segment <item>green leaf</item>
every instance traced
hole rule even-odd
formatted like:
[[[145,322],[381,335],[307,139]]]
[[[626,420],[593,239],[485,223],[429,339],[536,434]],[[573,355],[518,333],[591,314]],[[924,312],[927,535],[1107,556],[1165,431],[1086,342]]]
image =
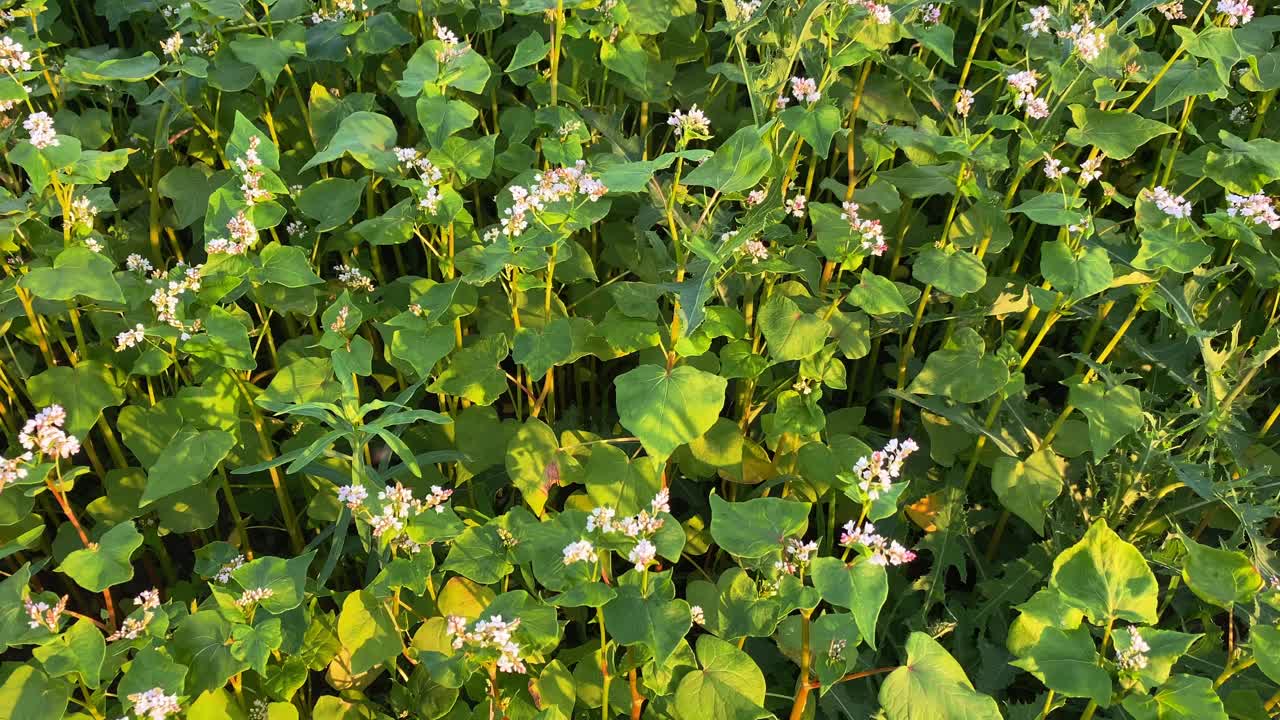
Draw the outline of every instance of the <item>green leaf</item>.
[[[52,267],[34,268],[19,280],[19,285],[39,298],[61,301],[73,300],[78,296],[107,302],[124,303],[125,299],[120,286],[113,275],[114,266],[108,258],[83,246],[72,246],[61,251],[54,260]]]
[[[889,279],[875,274],[868,269],[861,273],[859,284],[850,290],[848,298],[851,303],[859,307],[871,315],[910,314],[909,310],[898,287]]]
[[[344,118],[325,149],[317,153],[302,168],[302,172],[323,163],[333,161],[348,154],[365,168],[387,172],[396,168],[397,162],[392,151],[396,142],[396,130],[393,121],[385,115],[370,112],[358,111]]]
[[[1046,510],[1060,494],[1065,480],[1065,462],[1048,447],[1048,445],[1031,454],[1025,461],[1003,456],[996,459],[992,471],[992,486],[1003,505],[1042,535]]]
[[[1132,694],[1124,698],[1123,707],[1136,720],[1228,720],[1221,700],[1215,692],[1212,679],[1186,675],[1174,675],[1154,695]]]
[[[1280,628],[1273,625],[1255,624],[1250,631],[1250,644],[1257,659],[1257,664],[1264,674],[1275,683],[1280,684]]]
[[[153,76],[160,68],[160,62],[153,52],[146,52],[138,56],[127,58],[118,58],[96,61],[74,56],[67,57],[62,73],[68,80],[81,85],[102,85],[112,81],[131,83],[141,82]]]
[[[825,159],[829,154],[831,142],[835,134],[839,131],[844,118],[841,112],[835,106],[825,102],[821,102],[811,106],[798,105],[786,109],[778,116],[784,126],[798,135],[806,141],[818,156]]]
[[[72,686],[66,682],[49,678],[45,673],[30,665],[17,665],[0,684],[0,720],[60,720],[66,712]]]
[[[296,288],[319,284],[324,281],[313,271],[307,252],[302,247],[281,245],[277,242],[271,242],[263,248],[260,254],[261,267],[251,272],[254,281],[260,283],[272,283],[290,288]]]
[[[1168,681],[1172,668],[1202,635],[1145,627],[1140,629],[1140,635],[1150,648],[1144,653],[1148,659],[1146,667],[1134,671],[1138,680],[1144,688],[1158,687]],[[1132,639],[1130,632],[1115,631],[1111,636],[1117,653],[1122,653],[1131,647]],[[1258,639],[1258,630],[1267,628],[1256,626],[1251,629],[1251,639],[1256,646]],[[1259,654],[1259,666],[1264,668],[1263,659]]]
[[[1045,192],[1032,197],[1010,210],[1024,215],[1029,219],[1038,224],[1060,227],[1078,224],[1084,222],[1084,215],[1076,209],[1084,203],[1078,198],[1069,204],[1067,199],[1061,192]]]
[[[603,444],[593,447],[584,467],[587,495],[595,506],[609,505],[621,516],[633,515],[643,509],[649,509],[651,501],[661,488],[661,463],[655,458],[646,456],[630,458],[626,452],[613,445]]]
[[[68,415],[64,429],[70,434],[83,438],[96,423],[103,409],[120,405],[124,400],[124,394],[116,384],[112,370],[105,365],[95,362],[85,361],[74,367],[63,366],[51,368],[29,380],[27,387],[32,402],[40,408],[56,403],[62,405]]]
[[[88,547],[73,551],[63,559],[57,570],[65,573],[81,587],[92,592],[101,592],[112,586],[126,581],[133,577],[133,565],[128,562],[134,551],[142,546],[142,534],[137,531],[132,522],[124,522],[110,529]]]
[[[515,334],[512,356],[515,362],[524,366],[532,380],[539,381],[553,368],[569,362],[574,355],[572,323],[569,318],[557,318],[541,329],[522,327]]]
[[[711,518],[711,534],[717,545],[727,552],[741,558],[758,558],[781,550],[787,538],[799,538],[807,527],[811,504],[773,497],[762,497],[740,502],[728,502],[714,494],[710,496]]]
[[[686,593],[690,603],[700,606],[704,611],[705,627],[723,639],[733,641],[743,637],[767,637],[773,633],[778,624],[780,608],[777,598],[763,596],[755,580],[742,568],[732,567],[724,572],[714,584],[701,580],[689,582]]]
[[[1223,550],[1200,544],[1180,533],[1179,538],[1186,551],[1182,571],[1182,577],[1194,594],[1204,601],[1222,608],[1229,608],[1236,604],[1248,603],[1262,587],[1263,579],[1248,556],[1242,552]]]
[[[316,554],[314,550],[303,555],[287,560],[281,558],[268,556],[260,557],[238,568],[232,573],[232,577],[242,590],[266,589],[270,591],[270,595],[259,602],[260,607],[273,614],[280,614],[299,606],[303,602],[308,569]]]
[[[185,426],[174,435],[153,465],[148,470],[146,487],[140,499],[139,507],[144,507],[155,501],[198,484],[207,479],[236,443],[234,436],[230,433],[222,430],[198,430],[192,427]]]
[[[429,390],[463,397],[479,405],[491,405],[507,390],[507,376],[499,365],[509,353],[505,337],[500,335],[490,335],[454,353],[448,368],[437,376],[436,380],[429,386]]]
[[[915,258],[912,268],[913,277],[922,282],[930,284],[946,294],[959,297],[973,293],[981,289],[986,284],[986,272],[982,261],[971,253],[963,251],[947,252],[932,245]]]
[[[1024,654],[1010,664],[1032,673],[1049,688],[1068,697],[1079,697],[1092,699],[1104,708],[1109,705],[1112,692],[1111,676],[1102,666],[1092,637],[1085,627],[1066,631],[1051,627],[1044,629],[1035,643],[1025,650]]]
[[[907,392],[922,395],[942,395],[958,403],[977,403],[989,397],[1006,386],[1010,376],[1007,365],[997,357],[985,353],[984,343],[972,328],[961,328],[947,346],[930,354],[924,367],[907,388]]]
[[[822,595],[823,599],[835,606],[851,610],[860,635],[872,648],[876,647],[876,627],[879,614],[888,596],[888,577],[884,566],[873,563],[865,557],[858,558],[852,563],[847,565],[837,557],[819,557],[813,561],[811,572],[814,585]]]
[[[1143,421],[1142,408],[1138,390],[1132,386],[1120,385],[1105,389],[1098,383],[1082,383],[1077,380],[1069,384],[1068,402],[1082,411],[1088,420],[1090,444],[1095,458],[1100,459],[1123,437],[1142,427]]]
[[[622,585],[617,588],[617,596],[604,607],[604,615],[607,619],[607,630],[614,641],[624,645],[642,644],[652,652],[655,661],[660,665],[664,663],[690,630],[692,624],[689,603],[679,599],[665,599],[654,594],[645,597],[635,585]]]
[[[231,676],[245,669],[247,665],[234,658],[230,651],[232,625],[217,610],[202,610],[191,615],[180,622],[168,647],[172,650],[174,659],[189,669],[187,681],[187,694],[193,696],[222,688]]]
[[[183,344],[183,349],[192,356],[204,359],[231,370],[254,370],[256,366],[247,328],[237,316],[219,306],[213,306],[205,320],[205,332],[193,336]]]
[[[769,170],[772,164],[773,155],[765,133],[755,126],[748,126],[739,130],[717,148],[713,156],[691,171],[683,180],[686,185],[710,187],[722,193],[733,193],[746,191],[756,186]]]
[[[463,533],[453,540],[443,568],[457,573],[476,582],[488,584],[497,582],[512,571],[513,567],[508,560],[508,554],[494,525],[468,527]]]
[[[239,34],[230,43],[230,48],[234,56],[242,62],[254,67],[262,78],[269,93],[273,89],[280,73],[294,56],[306,56],[306,45],[302,27],[298,25],[286,25],[281,33],[273,38],[249,34]]]
[[[344,601],[338,620],[338,636],[344,648],[350,652],[350,673],[355,674],[363,673],[401,653],[403,649],[401,633],[384,604],[378,600],[367,589],[349,593]]]
[[[1173,127],[1123,111],[1106,111],[1080,105],[1071,105],[1070,109],[1075,127],[1068,130],[1065,136],[1068,142],[1079,147],[1095,146],[1108,157],[1114,159],[1127,159],[1140,147],[1155,137],[1175,132]]]
[[[75,674],[80,682],[91,688],[99,687],[99,678],[105,657],[106,647],[102,632],[87,618],[81,618],[53,641],[34,650],[33,654],[50,676],[59,677]]]
[[[637,437],[650,455],[665,460],[679,447],[705,434],[714,424],[723,406],[727,381],[722,377],[685,365],[668,370],[656,365],[643,365],[615,378],[619,419],[623,426]]]
[[[424,95],[416,102],[416,114],[420,125],[423,129],[428,143],[433,148],[442,148],[448,138],[458,132],[473,126],[478,115],[478,111],[468,103],[461,100],[449,99],[441,95]]]
[[[990,697],[975,690],[959,663],[936,641],[928,635],[919,631],[911,633],[906,644],[907,662],[889,674],[879,690],[879,700],[888,720],[1000,720],[1002,716],[995,701]]]
[[[1113,280],[1113,273],[1106,251],[1101,247],[1094,245],[1073,251],[1064,240],[1042,244],[1040,266],[1043,277],[1051,283],[1054,289],[1065,294],[1074,302],[1091,296],[1107,289]]]
[[[316,223],[315,231],[320,232],[328,232],[349,221],[359,207],[369,180],[367,176],[354,181],[340,178],[326,178],[307,186],[296,198],[298,208]]]
[[[771,354],[775,360],[782,361],[798,360],[814,355],[824,346],[830,325],[818,315],[804,312],[791,299],[780,293],[774,293],[759,311],[758,325],[765,337]]]
[[[701,667],[689,671],[680,681],[675,693],[674,709],[676,720],[752,720],[772,716],[763,707],[766,690],[763,674],[751,657],[731,644],[710,635],[701,635],[697,641],[697,658]]]
[[[525,501],[536,515],[541,516],[548,498],[549,490],[559,484],[562,464],[570,461],[569,455],[561,452],[560,445],[554,431],[539,419],[530,417],[512,437],[507,447],[505,462],[507,473]]]
[[[1147,270],[1168,269],[1176,273],[1184,274],[1191,272],[1211,259],[1213,251],[1211,247],[1199,239],[1199,232],[1187,222],[1174,225],[1144,229],[1141,233],[1141,243],[1138,252],[1130,263],[1136,268]]]
[[[281,619],[273,617],[258,622],[253,626],[241,624],[235,625],[232,630],[232,642],[230,649],[232,656],[264,676],[267,674],[267,666],[272,657],[273,652],[280,648],[283,640]]]
[[[540,34],[533,30],[516,45],[512,58],[504,70],[508,72],[533,65],[539,62],[549,54],[551,48],[551,44],[543,40]]]
[[[1089,529],[1081,540],[1055,558],[1050,584],[1074,605],[1080,608],[1094,625],[1101,625],[1119,620],[1149,624],[1157,622],[1157,600],[1158,588],[1155,578],[1138,548],[1122,539],[1102,520],[1098,520]]]
[[[184,693],[185,681],[190,669],[174,661],[165,650],[145,647],[134,656],[118,687],[118,696],[126,698],[131,694],[145,692],[154,688],[161,688],[168,694],[180,695]]]

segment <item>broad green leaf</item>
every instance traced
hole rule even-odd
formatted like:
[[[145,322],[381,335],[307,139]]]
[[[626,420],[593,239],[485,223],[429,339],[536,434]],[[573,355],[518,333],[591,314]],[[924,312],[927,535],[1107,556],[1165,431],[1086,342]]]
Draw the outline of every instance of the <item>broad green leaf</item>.
[[[711,534],[718,546],[733,555],[744,558],[759,558],[773,552],[780,552],[786,540],[801,537],[807,527],[810,504],[781,498],[764,497],[738,502],[727,502],[714,493],[710,496],[711,518]]]
[[[679,447],[703,435],[713,426],[723,406],[727,381],[721,377],[684,364],[668,370],[656,365],[642,365],[614,379],[619,419],[623,426],[637,437],[650,455],[665,460]]]
[[[87,618],[81,618],[52,642],[36,648],[33,654],[50,676],[59,677],[75,674],[80,682],[91,688],[98,688],[99,677],[105,657],[106,647],[102,632]]]
[[[124,400],[124,394],[117,385],[111,369],[101,363],[85,361],[74,367],[60,366],[49,369],[29,379],[27,387],[32,403],[42,408],[56,403],[62,405],[68,416],[63,430],[82,439],[96,423],[103,409],[120,405]]]
[[[60,720],[65,714],[73,686],[62,680],[53,679],[40,670],[30,665],[17,665],[0,684],[0,720]]]
[[[402,637],[384,603],[378,600],[368,591],[362,590],[349,594],[344,601],[338,620],[338,635],[344,647],[351,655],[350,671],[354,674],[362,673],[396,656],[403,650]]]
[[[453,540],[443,568],[480,583],[496,583],[514,569],[508,559],[508,555],[495,526],[491,525],[468,527],[462,534]]]
[[[1065,294],[1074,302],[1091,296],[1107,289],[1113,280],[1113,273],[1106,251],[1096,244],[1073,251],[1064,240],[1042,244],[1040,267],[1042,276],[1051,283],[1054,289]]]
[[[369,177],[362,177],[358,180],[348,180],[340,178],[327,178],[307,186],[296,198],[297,206],[304,214],[315,222],[317,232],[329,232],[350,220],[360,206]]]
[[[873,563],[867,557],[860,557],[847,565],[837,557],[818,557],[812,564],[811,573],[814,585],[821,593],[824,600],[834,605],[851,611],[860,635],[872,648],[876,648],[876,626],[879,615],[888,595],[888,577],[884,566]]]
[[[153,52],[146,52],[137,56],[126,58],[117,58],[97,61],[74,56],[68,57],[62,72],[72,82],[83,85],[102,85],[110,81],[131,82],[140,82],[153,76],[160,68],[160,62]]]
[[[689,671],[681,680],[675,692],[674,709],[676,720],[754,720],[772,715],[763,708],[766,686],[762,672],[751,657],[731,644],[709,635],[701,635],[697,642],[697,657],[700,667]]]
[[[723,573],[715,584],[700,580],[689,582],[687,593],[688,601],[703,608],[706,628],[723,639],[733,641],[743,637],[766,637],[772,634],[778,623],[780,607],[776,598],[763,596],[755,580],[742,568],[733,567]]]
[[[148,470],[146,487],[140,499],[141,507],[195,485],[207,479],[236,443],[234,436],[223,430],[199,430],[185,425],[172,438],[153,465]]]
[[[888,720],[1000,720],[1002,716],[995,701],[990,697],[975,690],[959,663],[934,639],[922,632],[912,632],[906,642],[907,659],[904,664],[889,674],[879,690],[879,700]]]
[[[183,344],[183,350],[192,356],[204,359],[231,370],[253,370],[256,366],[248,331],[240,317],[235,315],[219,306],[214,306],[205,319],[205,332],[194,335]]]
[[[1213,249],[1199,238],[1199,232],[1193,229],[1189,231],[1184,227],[1170,225],[1162,227],[1142,230],[1141,243],[1137,254],[1131,262],[1134,267],[1147,270],[1167,269],[1180,274],[1191,272],[1211,259]]]
[[[555,433],[544,423],[536,418],[529,418],[511,438],[507,447],[505,462],[507,473],[525,501],[536,515],[541,516],[547,501],[549,491],[560,484],[561,465],[572,460],[567,454],[562,452]]]
[[[1146,651],[1147,665],[1133,672],[1144,688],[1150,689],[1164,684],[1169,679],[1172,668],[1202,635],[1145,627],[1129,629],[1139,631],[1140,636],[1150,649]],[[1111,634],[1116,653],[1122,653],[1130,648],[1132,644],[1131,632],[1118,630]],[[1251,629],[1251,638],[1256,644],[1258,627]],[[1262,666],[1263,660],[1259,655],[1259,665]]]
[[[301,247],[281,245],[275,241],[265,246],[260,253],[261,267],[252,272],[255,282],[268,282],[291,288],[303,287],[321,283],[322,279],[314,272],[305,250]]]
[[[387,172],[396,167],[397,162],[392,151],[396,142],[396,129],[391,119],[378,113],[359,111],[345,117],[327,146],[310,159],[303,167],[303,172],[322,163],[334,161],[348,154],[365,168]]]
[[[1030,525],[1037,533],[1044,534],[1045,511],[1060,494],[1065,480],[1065,462],[1046,446],[1030,455],[1025,461],[1003,456],[996,459],[992,469],[992,486],[1003,505]]]
[[[125,299],[119,284],[113,276],[114,266],[108,258],[83,246],[72,246],[61,251],[54,260],[52,267],[35,268],[22,277],[18,284],[39,298],[62,301],[73,300],[78,296],[107,302],[124,303]]]
[[[133,522],[129,521],[112,527],[87,548],[82,548],[69,553],[57,569],[70,576],[78,585],[92,592],[100,592],[114,585],[125,582],[133,577],[133,568],[130,562],[131,555],[143,544],[143,537],[135,528]]]
[[[1229,608],[1236,604],[1248,603],[1262,587],[1263,579],[1248,556],[1242,552],[1223,550],[1200,544],[1180,533],[1179,538],[1186,552],[1182,569],[1182,577],[1189,587],[1201,600],[1223,608]]]
[[[231,676],[245,669],[247,665],[233,657],[230,651],[232,626],[217,610],[201,610],[182,620],[179,624],[168,647],[173,651],[174,659],[189,669],[186,686],[187,694],[193,696],[222,688]]]
[[[829,153],[832,139],[840,129],[844,118],[840,110],[830,103],[820,102],[811,106],[799,105],[788,108],[778,116],[783,125],[804,139],[818,156],[825,159]]]
[[[1066,131],[1065,139],[1078,147],[1095,146],[1108,157],[1114,159],[1126,159],[1153,138],[1174,132],[1174,128],[1162,123],[1147,119],[1135,114],[1116,110],[1106,111],[1080,105],[1071,105],[1070,109],[1075,127]]]
[[[293,57],[306,55],[306,45],[302,27],[297,25],[286,25],[281,33],[273,38],[250,34],[239,34],[230,43],[231,50],[237,59],[255,68],[264,81],[268,91],[273,89],[280,73]]]
[[[1083,204],[1082,200],[1078,199],[1071,203],[1061,192],[1051,191],[1039,194],[1014,207],[1009,211],[1022,214],[1037,224],[1059,227],[1075,225],[1083,222],[1085,217],[1077,208]]]
[[[759,309],[758,326],[765,337],[771,354],[775,360],[782,361],[796,360],[812,356],[823,347],[830,327],[819,315],[802,311],[793,300],[777,292]]]
[[[509,353],[505,337],[498,335],[485,337],[471,345],[454,352],[448,368],[438,375],[429,388],[432,392],[440,392],[463,397],[479,405],[491,405],[507,390],[507,376],[499,365]]]
[[[522,327],[515,334],[512,354],[513,360],[527,369],[531,379],[539,381],[554,367],[567,363],[574,357],[573,331],[571,321],[567,318],[557,318],[541,329]]]
[[[243,591],[262,589],[270,591],[269,596],[259,602],[260,607],[273,614],[281,614],[298,606],[303,602],[308,569],[316,554],[314,550],[303,555],[287,560],[269,556],[259,557],[235,570],[231,576]]]
[[[1074,605],[1080,608],[1093,624],[1101,625],[1118,620],[1150,624],[1156,622],[1158,585],[1152,572],[1138,549],[1122,539],[1102,520],[1098,520],[1089,529],[1081,540],[1055,557],[1050,584]]]
[[[516,45],[512,58],[504,69],[509,73],[514,70],[530,66],[539,62],[549,54],[552,45],[545,41],[537,31],[532,31]]]
[[[1090,445],[1096,459],[1101,459],[1122,438],[1143,426],[1142,408],[1138,389],[1127,385],[1119,385],[1106,389],[1099,383],[1081,383],[1077,380],[1068,383],[1070,387],[1068,401],[1082,411],[1088,420]]]
[[[1010,373],[1007,365],[997,357],[985,353],[984,343],[971,328],[965,328],[957,332],[949,345],[930,354],[926,360],[924,367],[907,388],[907,392],[922,395],[942,395],[958,403],[974,403],[982,401],[1004,388],[1009,381]]]
[[[1211,678],[1186,675],[1173,675],[1154,695],[1132,694],[1124,698],[1123,707],[1135,720],[1227,720],[1228,716],[1225,711],[1221,700],[1216,693]]]
[[[766,135],[754,126],[748,126],[739,130],[718,147],[712,157],[688,173],[683,182],[688,185],[710,187],[723,193],[743,192],[756,186],[771,167],[773,157]]]
[[[946,294],[961,297],[980,290],[986,284],[986,272],[982,262],[974,254],[962,251],[947,252],[932,245],[915,258],[912,268],[913,277],[922,282],[930,284]]]
[[[871,315],[877,316],[910,313],[898,287],[889,279],[875,274],[868,269],[861,273],[859,284],[849,292],[848,301]]]
[[[478,111],[468,103],[460,100],[452,100],[440,95],[424,95],[416,102],[416,116],[425,133],[428,144],[433,148],[442,148],[449,137],[461,131],[473,126],[478,115]]]
[[[1010,663],[1033,674],[1049,688],[1068,697],[1080,697],[1092,699],[1104,708],[1109,705],[1112,692],[1111,676],[1102,666],[1092,637],[1086,628],[1065,631],[1052,627],[1044,629],[1037,641],[1025,650],[1023,655]]]
[[[1280,684],[1280,627],[1272,625],[1256,624],[1250,629],[1250,642],[1259,667],[1266,676],[1274,682]]]
[[[690,606],[686,601],[678,599],[665,599],[655,594],[645,596],[634,585],[624,585],[617,588],[617,596],[604,607],[607,629],[613,640],[623,645],[642,644],[652,653],[655,661],[660,664],[664,663],[691,628]]]

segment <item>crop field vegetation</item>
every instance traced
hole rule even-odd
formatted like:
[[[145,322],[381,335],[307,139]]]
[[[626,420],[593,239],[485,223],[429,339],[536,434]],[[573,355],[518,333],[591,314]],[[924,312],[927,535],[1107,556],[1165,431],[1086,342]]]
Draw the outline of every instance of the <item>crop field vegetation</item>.
[[[1272,720],[1280,717],[1280,325],[1280,10],[1264,0],[953,0],[0,0],[0,720]]]

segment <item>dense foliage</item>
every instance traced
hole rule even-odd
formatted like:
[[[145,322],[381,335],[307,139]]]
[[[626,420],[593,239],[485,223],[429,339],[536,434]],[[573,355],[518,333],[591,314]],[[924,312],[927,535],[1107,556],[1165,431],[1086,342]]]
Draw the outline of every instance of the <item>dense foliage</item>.
[[[1244,1],[882,4],[866,0],[0,0],[0,249],[6,256],[0,288],[0,720],[560,719],[755,720],[759,718],[1265,720],[1280,713],[1280,615],[1276,355],[1280,348],[1280,215],[1268,191],[1280,187],[1279,18]]]

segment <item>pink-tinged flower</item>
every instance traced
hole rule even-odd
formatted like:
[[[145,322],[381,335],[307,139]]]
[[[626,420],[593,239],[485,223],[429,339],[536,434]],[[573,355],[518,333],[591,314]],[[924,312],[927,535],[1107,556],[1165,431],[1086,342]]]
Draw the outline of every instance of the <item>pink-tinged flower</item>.
[[[791,99],[781,93],[775,100],[775,109],[780,111],[786,109]]]
[[[1044,98],[1031,98],[1026,105],[1026,112],[1028,116],[1034,119],[1042,119],[1048,117],[1049,113],[1049,108],[1047,102]]]
[[[30,71],[32,68],[30,52],[25,50],[23,45],[6,36],[0,39],[0,69],[12,73]]]
[[[892,481],[899,477],[902,468],[907,458],[918,449],[918,444],[911,438],[902,441],[892,439],[880,450],[859,459],[854,466],[854,472],[860,478],[859,486],[870,500],[874,500],[891,489]]]
[[[1141,194],[1145,196],[1167,215],[1179,219],[1190,218],[1192,211],[1191,203],[1180,195],[1175,196],[1162,186],[1157,186],[1151,190],[1144,189]]]
[[[744,203],[749,207],[753,207],[758,205],[764,201],[766,197],[766,192],[762,189],[755,189],[749,193]]]
[[[758,264],[759,262],[768,260],[769,256],[769,251],[767,246],[761,241],[755,239],[751,239],[743,243],[739,250],[739,252],[750,259],[752,264]]]
[[[579,562],[595,562],[599,559],[594,547],[588,540],[580,540],[566,546],[563,550],[563,564],[568,565]]]
[[[60,141],[57,136],[53,119],[45,112],[39,112],[29,115],[24,121],[23,126],[29,134],[30,142],[35,148],[42,149],[59,145]]]
[[[1080,168],[1079,181],[1082,186],[1086,186],[1101,177],[1100,168],[1102,161],[1101,156],[1094,156],[1083,163]]]
[[[1156,5],[1156,10],[1162,14],[1168,20],[1186,19],[1183,2],[1174,2],[1164,3]]]
[[[686,113],[678,109],[669,116],[667,123],[674,128],[675,133],[678,138],[684,138],[705,139],[711,137],[711,127],[710,122],[703,111],[695,104]]]
[[[349,509],[355,509],[361,507],[368,496],[368,490],[360,485],[347,485],[339,488],[338,493],[338,500],[346,505]]]
[[[863,249],[876,256],[882,255],[887,249],[882,225],[879,220],[861,218],[859,212],[861,207],[855,202],[847,201],[842,204],[844,215],[854,233],[859,235]]]
[[[1277,212],[1274,200],[1265,194],[1260,193],[1244,196],[1228,193],[1227,198],[1229,205],[1227,213],[1231,216],[1238,216],[1254,225],[1265,225],[1272,230],[1280,229],[1280,216]]]
[[[955,103],[955,111],[957,115],[963,118],[967,118],[972,109],[975,99],[975,95],[972,90],[965,89],[961,89],[957,95]]]
[[[170,716],[179,714],[181,710],[177,695],[167,695],[162,688],[157,687],[145,692],[130,694],[127,699],[133,704],[133,711],[136,716],[148,720],[164,720]]]
[[[1149,645],[1141,635],[1136,627],[1131,626],[1127,628],[1129,640],[1128,648],[1122,651],[1117,650],[1117,664],[1121,670],[1136,671],[1146,669],[1149,663],[1148,653],[1151,649]]]
[[[785,206],[788,213],[795,217],[799,218],[804,217],[807,205],[807,198],[803,195],[799,194],[785,201]]]
[[[1021,98],[1023,98],[1034,93],[1038,86],[1038,78],[1036,73],[1031,70],[1025,70],[1009,75],[1007,78],[1008,85],[1018,93]]]
[[[1105,34],[1097,30],[1092,21],[1087,20],[1083,23],[1073,24],[1069,30],[1059,33],[1060,37],[1070,40],[1081,58],[1087,62],[1091,62],[1097,59],[1106,48],[1107,42]]]
[[[641,539],[631,551],[628,556],[628,560],[634,564],[636,571],[641,572],[646,571],[648,566],[654,559],[656,555],[656,547],[649,539]]]
[[[1040,33],[1048,33],[1050,30],[1048,22],[1052,19],[1052,12],[1049,6],[1032,7],[1030,11],[1031,20],[1021,26],[1023,31],[1028,33],[1033,38],[1038,37]]]
[[[50,458],[67,458],[80,451],[80,443],[75,436],[66,434],[62,428],[68,416],[62,406],[55,404],[43,409],[34,417],[28,420],[19,435],[19,442],[26,450],[38,452]]]
[[[1044,156],[1045,162],[1043,170],[1046,177],[1052,180],[1060,179],[1065,174],[1066,170],[1060,161],[1046,153]]]
[[[817,87],[817,83],[813,78],[797,77],[791,77],[790,82],[791,94],[798,101],[804,102],[812,104],[820,100],[822,96]]]
[[[868,561],[875,565],[894,566],[905,564],[914,560],[917,555],[896,541],[888,539],[878,534],[871,523],[866,523],[859,529],[852,520],[843,525],[840,545],[847,547],[863,546],[871,552]]]
[[[941,14],[941,7],[936,4],[928,4],[923,9],[921,13],[921,23],[931,26],[939,23]]]
[[[1254,13],[1254,9],[1250,3],[1245,0],[1219,0],[1217,6],[1217,10],[1221,13],[1225,14],[1228,25],[1233,27],[1249,23],[1253,19]]]

